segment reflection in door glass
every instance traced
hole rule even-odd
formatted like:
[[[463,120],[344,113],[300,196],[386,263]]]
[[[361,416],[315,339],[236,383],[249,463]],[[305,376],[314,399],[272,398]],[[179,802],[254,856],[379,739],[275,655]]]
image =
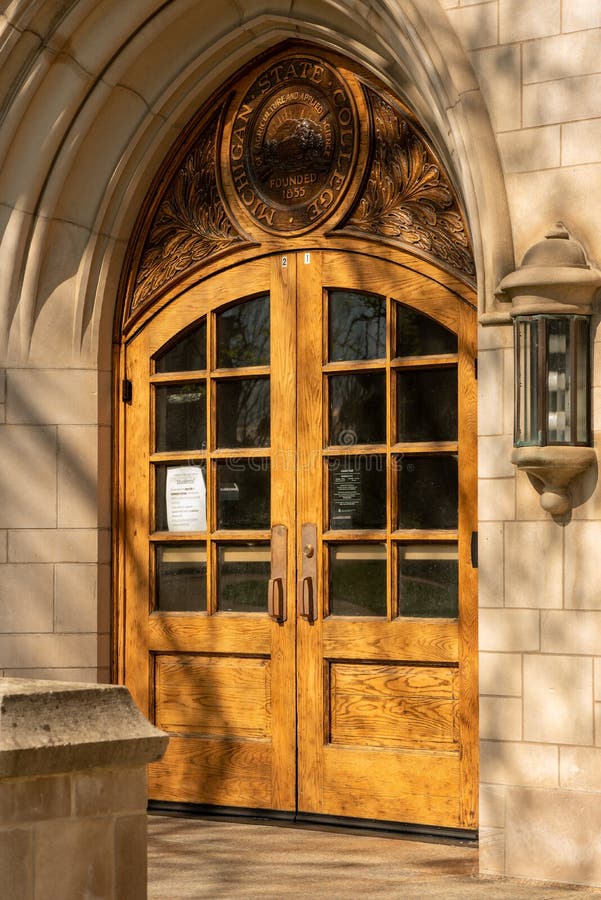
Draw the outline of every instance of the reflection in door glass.
[[[387,613],[386,584],[386,545],[377,543],[367,544],[349,543],[331,545],[329,558],[330,582],[329,603],[331,615],[344,616],[373,616],[384,617]]]
[[[456,618],[458,614],[458,553],[456,544],[429,544],[398,545],[398,580],[399,616],[433,618]]]
[[[330,445],[344,445],[384,443],[386,439],[386,377],[383,372],[331,375],[328,380],[329,390],[329,423]]]
[[[223,544],[218,546],[218,576],[217,605],[220,612],[265,612],[267,608],[267,596],[271,567],[271,552],[269,543],[265,542],[249,544]]]
[[[217,462],[217,528],[222,529],[258,529],[270,527],[270,460],[266,458],[244,459],[233,458]]]
[[[268,447],[270,440],[270,387],[268,378],[255,378],[235,379],[217,382],[217,444],[219,448]]]
[[[453,441],[457,439],[457,367],[440,368],[405,371],[397,372],[398,442],[427,441]]]
[[[207,607],[206,578],[206,546],[200,543],[184,544],[159,544],[156,548],[156,609],[162,611],[205,611]]]
[[[329,361],[383,359],[386,354],[386,305],[385,298],[375,295],[346,291],[332,290],[329,294]]]
[[[157,356],[155,367],[156,373],[165,373],[202,370],[206,368],[206,323],[204,319],[198,326],[180,338],[167,350]]]
[[[382,455],[365,455],[359,456],[330,457],[328,461],[329,483],[329,528],[334,529],[362,529],[373,528],[377,529],[386,527],[386,457]]]
[[[204,449],[206,442],[206,390],[204,382],[195,382],[181,385],[156,386],[156,448],[157,452],[168,451],[193,450]]]
[[[434,456],[414,454],[396,458],[396,466],[398,473],[398,529],[456,529],[458,520],[458,482],[457,455]]]
[[[456,354],[458,348],[457,335],[430,317],[421,313],[410,307],[397,303],[396,308],[396,351],[394,355],[398,357],[433,355]]]
[[[217,315],[217,368],[223,368],[268,365],[270,360],[270,347],[269,296],[265,295],[255,299],[244,301],[228,308]]]

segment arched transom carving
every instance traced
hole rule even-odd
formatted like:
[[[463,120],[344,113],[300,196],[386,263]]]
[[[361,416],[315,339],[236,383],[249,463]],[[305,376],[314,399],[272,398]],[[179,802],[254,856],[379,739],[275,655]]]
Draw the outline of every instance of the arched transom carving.
[[[432,260],[471,283],[476,272],[464,217],[450,179],[412,113],[372,81],[340,60],[327,59],[308,47],[292,45],[265,59],[230,84],[207,107],[174,150],[152,188],[130,252],[129,279],[126,289],[124,324],[131,322],[163,295],[209,263],[253,245],[266,252],[306,242],[325,246],[338,236],[368,238],[400,247]]]

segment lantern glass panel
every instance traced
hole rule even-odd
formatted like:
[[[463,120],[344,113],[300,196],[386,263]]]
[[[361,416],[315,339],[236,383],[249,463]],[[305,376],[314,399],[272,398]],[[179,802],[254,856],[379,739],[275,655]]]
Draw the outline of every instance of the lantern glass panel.
[[[541,424],[539,420],[538,388],[539,374],[539,334],[538,321],[534,319],[517,318],[515,328],[516,358],[516,371],[515,375],[516,395],[515,443],[519,446],[538,445],[541,441]]]
[[[576,442],[581,443],[590,443],[589,426],[589,320],[582,316],[574,320],[574,346],[576,354],[575,377],[575,390],[577,406],[576,415]]]
[[[566,317],[547,318],[547,367],[548,415],[548,442],[565,444],[571,442],[572,401],[571,403],[571,370],[570,319]]]
[[[586,444],[590,443],[590,374],[589,321],[587,316],[559,315],[516,316],[515,323],[515,445],[520,446]]]

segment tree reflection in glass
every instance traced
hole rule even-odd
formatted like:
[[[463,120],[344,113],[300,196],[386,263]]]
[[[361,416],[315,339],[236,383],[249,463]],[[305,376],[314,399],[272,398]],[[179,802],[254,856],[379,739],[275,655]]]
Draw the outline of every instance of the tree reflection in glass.
[[[386,377],[384,373],[373,373],[369,372],[329,376],[330,445],[376,444],[386,442]]]
[[[386,354],[386,307],[385,298],[375,295],[335,290],[329,293],[329,361],[383,359]]]
[[[248,366],[268,365],[270,361],[270,349],[269,294],[260,297],[238,303],[221,312],[217,316],[217,368],[236,368]]]
[[[221,448],[268,447],[270,440],[270,386],[268,378],[253,378],[237,379],[217,382],[217,445]]]

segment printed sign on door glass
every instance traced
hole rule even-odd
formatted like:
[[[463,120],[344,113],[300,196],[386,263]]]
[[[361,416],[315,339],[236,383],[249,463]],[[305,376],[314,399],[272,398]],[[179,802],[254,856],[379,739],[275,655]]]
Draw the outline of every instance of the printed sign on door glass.
[[[168,467],[166,479],[166,492],[167,526],[169,531],[205,531],[207,526],[206,519],[206,488],[202,470],[199,466]]]

